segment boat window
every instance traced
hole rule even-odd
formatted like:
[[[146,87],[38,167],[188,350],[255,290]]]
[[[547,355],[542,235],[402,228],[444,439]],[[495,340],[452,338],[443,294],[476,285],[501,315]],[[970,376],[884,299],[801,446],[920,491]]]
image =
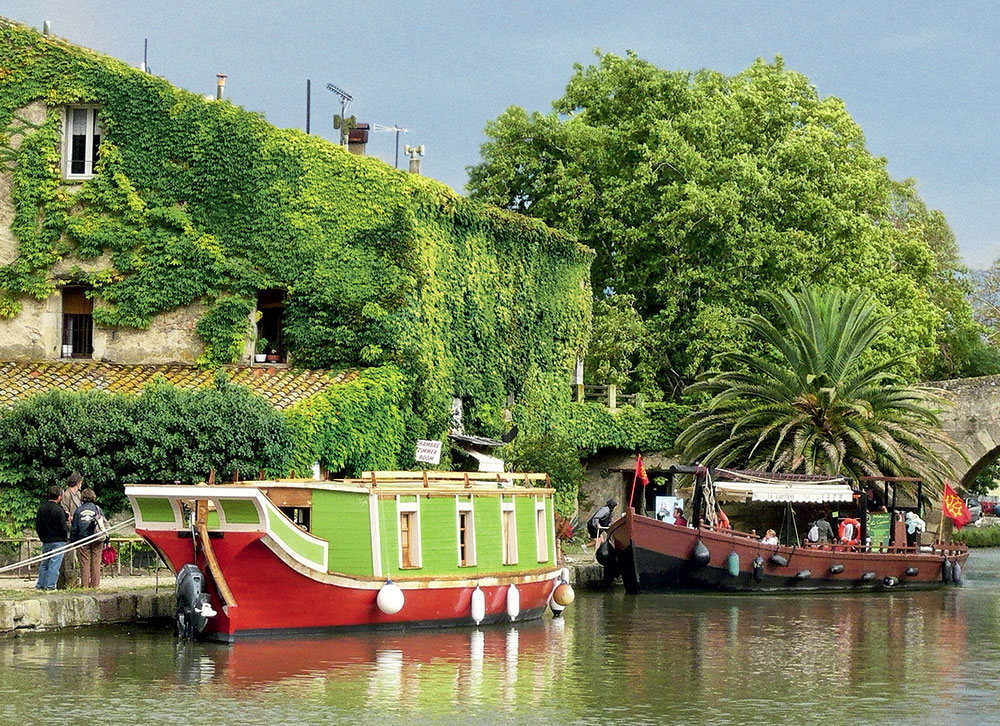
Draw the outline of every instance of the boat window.
[[[416,503],[397,503],[398,519],[399,553],[399,565],[401,569],[421,567],[419,515]]]
[[[310,531],[310,508],[306,507],[291,507],[285,506],[279,508],[281,512],[300,528],[306,531]]]
[[[546,523],[546,512],[544,500],[535,500],[536,541],[537,557],[539,562],[545,562],[549,560],[548,549],[548,535]]]
[[[459,566],[464,567],[475,566],[476,561],[474,519],[472,501],[464,502],[459,501],[458,506],[458,544]]]
[[[510,565],[517,564],[518,560],[517,553],[517,538],[515,512],[514,502],[512,498],[510,501],[501,501],[501,516],[503,559],[503,565]]]

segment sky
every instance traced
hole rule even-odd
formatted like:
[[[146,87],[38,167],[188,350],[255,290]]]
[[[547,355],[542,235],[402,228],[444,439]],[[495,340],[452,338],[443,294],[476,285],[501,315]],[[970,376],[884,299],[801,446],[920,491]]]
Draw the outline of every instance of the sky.
[[[53,34],[139,66],[148,39],[148,70],[189,91],[214,95],[217,73],[227,73],[226,98],[281,127],[306,128],[306,80],[312,81],[311,132],[336,141],[332,120],[341,103],[325,86],[332,83],[354,96],[347,113],[366,123],[408,128],[399,137],[399,166],[407,167],[404,145],[425,145],[422,172],[464,193],[468,167],[479,162],[484,126],[510,105],[546,112],[563,92],[576,64],[592,64],[595,49],[622,55],[630,49],[646,60],[669,70],[712,69],[733,76],[759,58],[784,57],[786,67],[807,75],[821,96],[838,96],[865,132],[869,151],[886,159],[893,179],[913,178],[926,205],[945,213],[966,265],[983,270],[1000,256],[1000,151],[996,131],[1000,117],[1000,3],[842,0],[838,2],[707,0],[613,3],[604,1],[424,0],[335,3],[328,0],[183,0],[132,2],[117,0],[0,0],[0,15],[40,28],[49,19]],[[367,153],[394,165],[396,133],[372,132]]]

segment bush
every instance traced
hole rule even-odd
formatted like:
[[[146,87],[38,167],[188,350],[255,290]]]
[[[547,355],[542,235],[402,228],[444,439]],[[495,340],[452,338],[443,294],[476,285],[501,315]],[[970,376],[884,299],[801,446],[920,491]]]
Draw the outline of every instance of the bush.
[[[580,453],[571,442],[553,434],[545,434],[537,437],[523,440],[517,440],[510,446],[508,454],[515,471],[548,473],[552,487],[556,490],[554,497],[554,505],[556,512],[565,517],[572,517],[576,512],[579,487],[584,475],[584,471],[580,461]]]
[[[112,512],[126,505],[123,490],[125,482],[195,482],[205,479],[213,468],[226,477],[236,469],[253,474],[264,468],[286,473],[292,438],[282,415],[248,389],[229,383],[221,373],[213,388],[186,391],[158,381],[137,396],[94,391],[81,392],[55,391],[35,396],[0,415],[0,485],[4,490],[0,502],[0,515],[16,526],[32,514],[51,485],[62,485],[70,471],[80,471],[87,485],[95,489],[103,506]]]
[[[969,548],[990,547],[995,547],[1000,546],[1000,526],[994,525],[995,526],[981,527],[967,526],[960,530],[954,532],[953,538],[955,542],[965,543]]]

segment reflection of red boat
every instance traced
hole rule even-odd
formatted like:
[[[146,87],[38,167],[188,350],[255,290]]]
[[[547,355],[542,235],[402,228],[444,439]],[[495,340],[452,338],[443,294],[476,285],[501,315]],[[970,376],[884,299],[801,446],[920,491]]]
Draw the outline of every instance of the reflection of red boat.
[[[476,658],[499,662],[518,654],[530,660],[550,651],[552,640],[551,629],[536,621],[518,624],[515,629],[496,627],[475,630],[463,629],[408,631],[389,634],[343,634],[286,640],[250,639],[234,642],[232,647],[219,652],[216,668],[224,672],[226,681],[238,688],[255,688],[288,678],[329,673],[347,679],[357,678],[367,667],[378,663],[384,653],[397,653],[402,663],[426,666],[432,663],[448,663],[463,665]]]
[[[709,589],[743,592],[783,592],[829,590],[869,590],[901,587],[912,588],[933,588],[961,581],[961,573],[969,554],[964,545],[906,546],[901,521],[888,546],[876,547],[846,544],[804,546],[797,543],[764,545],[756,536],[706,523],[715,521],[716,499],[737,498],[741,501],[799,502],[853,501],[855,495],[845,480],[721,470],[711,472],[703,467],[672,467],[671,482],[674,474],[695,474],[692,520],[700,523],[699,527],[678,526],[654,518],[649,493],[634,503],[650,514],[638,513],[630,506],[623,517],[613,523],[607,533],[612,548],[605,566],[622,575],[627,592],[677,588]],[[865,543],[865,529],[863,525],[860,540]]]

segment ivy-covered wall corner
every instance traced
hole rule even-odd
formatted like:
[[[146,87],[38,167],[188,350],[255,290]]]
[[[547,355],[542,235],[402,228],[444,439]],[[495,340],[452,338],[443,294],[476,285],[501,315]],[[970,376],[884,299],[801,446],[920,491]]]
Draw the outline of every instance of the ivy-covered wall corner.
[[[324,369],[394,369],[404,378],[399,424],[407,437],[438,438],[447,433],[451,398],[462,397],[469,433],[499,434],[507,396],[520,396],[529,369],[561,379],[586,348],[592,310],[588,276],[593,251],[541,223],[467,200],[436,181],[397,170],[376,159],[356,156],[322,138],[276,127],[228,101],[207,100],[117,60],[0,19],[0,150],[13,213],[0,235],[0,340],[0,358],[30,355],[59,358],[58,335],[25,344],[20,338],[58,323],[58,311],[48,304],[47,317],[25,302],[50,299],[66,281],[84,287],[93,303],[93,321],[103,360],[122,363],[145,343],[148,354],[211,366],[247,361],[253,349],[255,310],[262,292],[282,299],[282,345],[293,366]],[[97,111],[100,147],[91,178],[66,179],[62,155],[64,114],[83,105]],[[192,315],[173,326],[188,334],[166,341],[156,324],[172,311]],[[354,460],[331,445],[321,448],[330,463],[350,467]],[[381,462],[394,445],[370,455]],[[56,279],[55,269],[72,269],[74,274]],[[17,322],[30,309],[37,319]]]
[[[335,386],[288,409],[284,416],[294,441],[289,465],[298,476],[308,476],[317,462],[333,476],[355,476],[366,470],[394,470],[413,455],[408,437],[403,405],[410,387],[407,377],[395,366],[366,369],[351,381]],[[282,475],[286,472],[269,472]]]

